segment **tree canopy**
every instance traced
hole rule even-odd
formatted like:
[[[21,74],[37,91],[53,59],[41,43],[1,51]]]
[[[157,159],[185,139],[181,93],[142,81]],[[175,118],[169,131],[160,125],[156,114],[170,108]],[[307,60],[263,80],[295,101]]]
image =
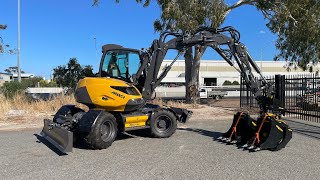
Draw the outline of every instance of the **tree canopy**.
[[[64,87],[71,87],[71,88],[75,87],[77,83],[81,78],[86,77],[93,77],[94,75],[92,71],[94,71],[93,70],[92,66],[88,65],[86,65],[82,67],[78,62],[76,58],[70,58],[69,63],[68,61],[67,65],[61,65],[53,69],[54,72],[53,73],[54,78],[57,84]]]
[[[288,0],[283,2],[293,18],[288,18],[288,15],[284,12],[280,12],[276,14],[271,14],[270,21],[267,25],[273,33],[278,35],[276,46],[281,52],[275,57],[275,60],[283,59],[288,61],[295,62],[306,71],[308,63],[317,63],[320,58],[320,0]]]
[[[156,31],[162,31],[166,30],[173,31],[190,31],[194,30],[200,26],[207,26],[215,28],[219,27],[223,22],[228,14],[235,9],[247,5],[255,6],[264,16],[268,21],[267,26],[272,32],[278,36],[276,47],[279,51],[273,60],[283,60],[295,62],[301,67],[306,70],[309,63],[318,63],[320,56],[320,48],[319,44],[320,40],[320,20],[320,0],[239,0],[235,1],[221,0],[156,0],[155,2],[159,5],[161,12],[160,18],[155,20],[154,27]],[[141,3],[146,7],[150,4],[151,0],[136,0],[136,2]],[[102,0],[93,0],[95,6]],[[121,0],[115,0],[117,3]],[[235,2],[232,4],[229,2]]]
[[[3,39],[1,35],[0,36],[0,54],[4,53],[4,48]],[[4,30],[8,27],[5,25],[0,24],[0,30]]]
[[[227,15],[233,10],[246,5],[254,6],[263,14],[264,18],[268,20],[267,26],[272,32],[278,36],[276,47],[279,51],[279,54],[275,56],[274,60],[286,60],[290,62],[297,62],[300,67],[306,69],[309,62],[315,63],[319,61],[320,55],[319,43],[320,41],[319,31],[320,27],[320,4],[319,0],[234,0],[232,5],[229,0],[158,0],[155,2],[159,5],[161,12],[160,18],[154,21],[154,30],[159,31],[192,32],[202,26],[217,28],[223,23]],[[186,72],[186,100],[190,102],[196,100],[199,83],[199,78],[200,60],[207,47],[197,45],[193,48],[188,48],[185,53]],[[139,3],[143,3],[145,7],[150,4],[151,0],[135,0]],[[100,0],[94,0],[94,5],[98,4]]]
[[[0,33],[0,55],[4,53],[14,54],[15,52],[15,50],[13,49],[8,49],[11,47],[7,44],[5,44],[1,35]],[[0,31],[8,29],[7,28],[7,26],[3,24],[0,24]]]

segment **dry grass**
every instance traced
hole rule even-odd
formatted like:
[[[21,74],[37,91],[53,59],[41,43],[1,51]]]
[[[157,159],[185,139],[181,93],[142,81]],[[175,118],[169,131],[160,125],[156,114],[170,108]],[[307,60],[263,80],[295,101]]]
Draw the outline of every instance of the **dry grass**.
[[[13,99],[7,99],[2,95],[0,95],[0,121],[5,121],[8,117],[13,116],[18,116],[23,114],[23,116],[36,116],[40,114],[49,115],[54,114],[62,105],[69,104],[75,104],[78,106],[84,106],[76,102],[73,96],[60,96],[52,100],[48,101],[38,100],[40,101],[31,101],[25,96],[21,94],[17,94]],[[20,112],[16,114],[15,113],[15,112]]]
[[[189,109],[197,109],[203,107],[200,105],[195,103],[193,104],[187,104],[182,101],[164,101],[160,98],[157,98],[153,100],[149,103],[160,105],[160,107],[173,107]]]
[[[44,118],[52,118],[51,116],[55,114],[61,106],[68,104],[74,104],[81,108],[86,110],[88,108],[83,105],[76,102],[73,96],[60,96],[52,100],[48,101],[31,101],[23,95],[17,95],[12,99],[7,99],[0,94],[0,130],[12,129],[31,128],[38,128],[42,126]],[[206,105],[192,104],[186,104],[182,101],[164,101],[158,98],[150,102],[156,104],[157,104],[163,107],[174,107],[187,109],[193,111],[193,115],[191,119],[198,120],[216,120],[229,118],[230,119],[235,112],[234,110],[228,109],[221,107],[211,107]]]

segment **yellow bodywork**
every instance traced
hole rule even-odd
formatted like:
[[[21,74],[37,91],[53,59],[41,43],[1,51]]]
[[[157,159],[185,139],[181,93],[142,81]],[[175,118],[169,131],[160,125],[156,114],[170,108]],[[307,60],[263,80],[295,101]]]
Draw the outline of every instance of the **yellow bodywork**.
[[[111,111],[124,112],[126,106],[129,100],[136,99],[141,99],[142,97],[138,90],[132,85],[121,80],[116,79],[112,78],[98,77],[90,78],[92,77],[87,77],[79,81],[77,86],[76,91],[82,88],[82,89],[86,89],[88,95],[91,100],[92,104],[97,108],[102,108],[106,110],[107,111]],[[137,90],[138,94],[139,95],[130,95],[115,89],[110,86],[132,87],[133,87]],[[76,96],[77,102],[79,98],[79,97],[78,98]],[[84,95],[82,94],[78,96],[82,96]],[[84,102],[79,102],[82,103]]]
[[[92,78],[88,77],[87,78],[81,79],[78,83],[75,94],[76,100],[80,103],[82,103],[95,108],[100,108],[110,112],[110,111],[115,112],[127,112],[126,106],[130,106],[130,102],[134,110],[135,106],[139,108],[139,103],[132,105],[132,102],[137,102],[142,99],[141,93],[136,89],[136,87],[128,83],[118,79],[101,77],[96,77]],[[124,120],[125,129],[127,129],[146,126],[149,118],[149,114],[139,114],[135,115],[126,113]],[[127,88],[134,88],[136,91],[136,95],[128,94],[116,88],[116,87]]]
[[[148,115],[143,115],[145,116],[136,116],[126,117],[126,119],[125,128],[129,128],[138,127],[146,126],[146,123],[149,117]]]

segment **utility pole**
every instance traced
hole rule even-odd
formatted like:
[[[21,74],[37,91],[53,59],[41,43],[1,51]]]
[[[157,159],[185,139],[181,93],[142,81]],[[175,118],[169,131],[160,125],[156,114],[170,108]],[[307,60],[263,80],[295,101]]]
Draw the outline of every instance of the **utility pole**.
[[[96,41],[96,37],[94,37],[95,49],[95,58],[98,63],[97,58],[97,50]]]
[[[21,82],[21,75],[20,60],[20,0],[18,0],[18,46],[17,50],[18,50],[17,55],[17,59],[18,75],[18,81]]]

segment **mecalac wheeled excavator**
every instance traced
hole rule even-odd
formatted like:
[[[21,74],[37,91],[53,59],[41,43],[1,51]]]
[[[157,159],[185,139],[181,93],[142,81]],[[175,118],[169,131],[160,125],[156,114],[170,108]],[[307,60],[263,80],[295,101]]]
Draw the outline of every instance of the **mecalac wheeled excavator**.
[[[218,139],[228,143],[235,143],[252,150],[266,149],[277,150],[283,148],[291,138],[292,131],[279,117],[279,108],[272,89],[272,85],[264,79],[259,68],[248,53],[246,48],[240,41],[240,33],[232,27],[226,27],[220,29],[200,28],[193,33],[177,33],[167,32],[161,33],[160,38],[153,41],[151,47],[145,50],[140,50],[125,48],[119,45],[109,44],[103,46],[99,72],[97,77],[88,77],[81,79],[78,83],[74,94],[76,101],[85,105],[90,109],[86,112],[74,105],[66,105],[61,107],[51,120],[45,119],[41,135],[61,151],[65,153],[71,152],[75,139],[83,139],[87,145],[93,149],[104,149],[110,146],[116,138],[117,133],[139,128],[144,128],[154,137],[163,138],[170,137],[176,130],[178,121],[184,123],[190,118],[192,112],[185,109],[170,107],[161,107],[155,104],[149,104],[145,102],[154,96],[155,89],[170,70],[175,61],[184,53],[185,49],[198,45],[209,47],[213,48],[229,65],[234,67],[238,70],[246,85],[254,95],[260,106],[261,111],[260,116],[256,119],[251,118],[246,112],[238,112],[234,115],[234,119],[231,128]],[[166,54],[169,49],[177,50],[178,54],[173,61],[160,72],[160,68]],[[252,73],[253,68],[262,79],[258,81]]]

